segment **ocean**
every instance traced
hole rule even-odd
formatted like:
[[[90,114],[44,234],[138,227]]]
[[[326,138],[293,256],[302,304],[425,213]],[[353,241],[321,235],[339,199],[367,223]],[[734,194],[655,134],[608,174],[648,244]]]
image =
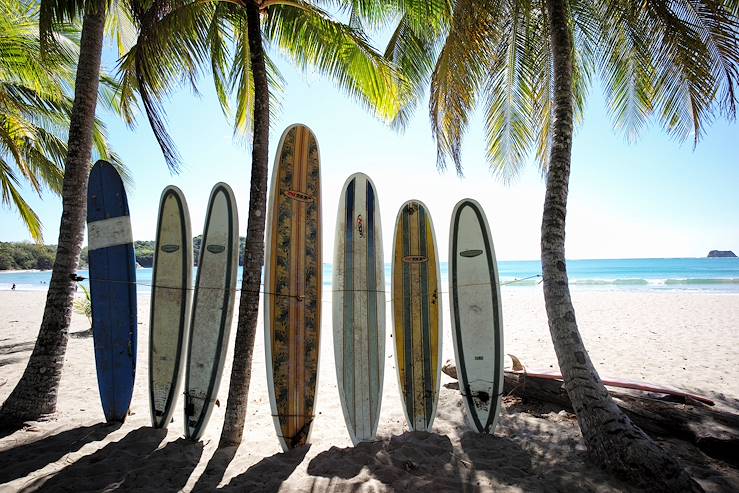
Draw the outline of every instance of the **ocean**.
[[[739,293],[739,258],[676,258],[672,259],[617,259],[569,260],[567,264],[571,288],[579,290],[614,290],[701,291]],[[514,289],[539,289],[541,269],[540,261],[499,261],[500,280],[503,290]],[[0,272],[0,290],[9,290],[14,282],[17,290],[45,290],[48,286],[50,271],[36,272]],[[138,292],[151,292],[152,268],[137,269]],[[324,264],[323,274],[324,292],[329,293],[331,288],[332,264]],[[447,286],[448,267],[446,262],[441,262],[442,286]],[[386,281],[390,279],[390,264],[385,264]],[[80,276],[87,277],[87,271],[79,271]]]

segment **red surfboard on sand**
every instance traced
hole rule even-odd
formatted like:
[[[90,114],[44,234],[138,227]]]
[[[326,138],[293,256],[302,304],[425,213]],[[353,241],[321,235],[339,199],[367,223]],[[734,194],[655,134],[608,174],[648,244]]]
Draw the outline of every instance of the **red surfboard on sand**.
[[[669,395],[686,399],[691,399],[710,406],[716,405],[714,401],[706,397],[686,392],[673,388],[661,386],[644,382],[640,382],[629,380],[605,377],[600,377],[603,384],[610,387],[621,388]],[[524,375],[528,378],[538,378],[547,380],[564,381],[561,373],[552,370],[540,369],[531,369],[524,367],[516,357],[509,355],[513,361],[513,369],[508,371],[515,374]]]

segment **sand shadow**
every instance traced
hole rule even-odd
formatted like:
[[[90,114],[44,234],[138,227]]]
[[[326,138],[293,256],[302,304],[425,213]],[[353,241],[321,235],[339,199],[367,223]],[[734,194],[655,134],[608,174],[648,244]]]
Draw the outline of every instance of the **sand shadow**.
[[[522,412],[518,415],[504,415],[499,422],[498,436],[482,435],[471,431],[463,434],[460,443],[464,456],[468,458],[475,471],[497,483],[516,486],[524,491],[618,491],[633,491],[633,486],[619,479],[590,459],[574,415],[565,413],[558,414],[534,415]],[[503,462],[499,462],[501,455],[508,458]]]
[[[79,493],[83,492],[119,490],[126,481],[129,474],[146,467],[166,435],[166,430],[156,429],[149,427],[141,427],[130,432],[119,441],[109,443],[92,454],[83,457],[50,477],[46,476],[38,478],[25,486],[24,491],[74,491]],[[168,477],[172,471],[166,470],[161,472]],[[168,468],[164,466],[160,463],[159,468]]]
[[[0,367],[1,367],[17,363],[19,363],[26,360],[26,358],[22,357],[9,357],[11,358],[7,358],[0,360]]]
[[[238,447],[226,447],[222,448],[218,448],[211,457],[208,462],[205,469],[198,479],[192,489],[192,493],[201,493],[210,492],[216,490],[218,485],[222,479],[226,470],[236,454]]]
[[[249,468],[243,473],[231,479],[230,483],[218,491],[237,492],[247,491],[251,492],[277,492],[282,484],[294,471],[303,460],[310,446],[293,449],[284,453],[278,453],[263,459]]]
[[[156,484],[156,489],[160,491],[179,491],[185,486],[190,476],[200,461],[203,451],[203,442],[194,442],[185,438],[179,438],[154,451],[140,466],[129,470],[124,481],[116,491],[142,491]]]
[[[16,343],[0,345],[0,355],[9,355],[24,352],[28,352],[32,351],[35,345],[35,341],[26,341],[24,342]]]
[[[531,477],[533,473],[532,461],[529,455],[520,445],[510,438],[500,437],[469,431],[461,435],[460,444],[462,451],[460,459],[460,473],[462,481],[471,489],[471,485],[477,485],[486,480],[492,483],[487,487],[516,486],[521,487],[525,490],[531,490],[533,485],[527,485],[527,479]]]
[[[97,423],[99,424],[66,430],[53,435],[42,437],[30,443],[0,452],[0,462],[7,465],[13,465],[0,468],[0,483],[5,483],[25,476],[58,460],[66,454],[78,451],[86,444],[101,440],[120,427],[120,424]]]
[[[407,432],[401,435],[392,437],[388,440],[365,443],[361,443],[354,447],[342,448],[334,447],[315,456],[308,466],[308,474],[329,478],[334,489],[351,490],[361,487],[361,484],[347,485],[346,489],[336,484],[336,479],[350,480],[361,473],[363,468],[367,468],[370,475],[386,485],[392,490],[399,491],[464,491],[464,484],[459,472],[459,465],[450,439],[446,436],[425,432]]]

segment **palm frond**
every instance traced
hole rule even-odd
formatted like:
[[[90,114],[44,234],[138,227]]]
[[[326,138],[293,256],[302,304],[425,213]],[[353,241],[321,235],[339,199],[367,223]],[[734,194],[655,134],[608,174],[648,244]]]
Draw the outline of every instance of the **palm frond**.
[[[468,124],[470,115],[475,107],[479,93],[485,81],[488,72],[487,67],[497,55],[495,48],[498,41],[499,32],[496,25],[499,21],[495,16],[500,12],[498,2],[492,1],[459,0],[456,4],[449,33],[437,60],[431,79],[431,91],[429,109],[433,134],[437,143],[437,166],[443,170],[447,157],[451,157],[458,173],[462,173],[461,152],[461,141]]]
[[[0,157],[0,194],[3,204],[8,205],[12,204],[15,208],[24,224],[34,240],[38,242],[42,242],[42,229],[40,219],[23,197],[18,187],[19,181],[12,169],[7,162]]]
[[[119,68],[121,75],[121,91],[127,100],[136,94],[140,97],[151,128],[160,147],[166,162],[172,171],[178,171],[180,166],[180,156],[166,128],[166,113],[161,103],[177,87],[186,82],[194,88],[199,71],[208,55],[207,42],[211,17],[215,8],[212,3],[155,0],[148,5],[133,9],[133,16],[140,28],[136,43],[120,61]],[[124,111],[131,114],[131,105],[124,105]]]
[[[400,108],[401,91],[397,82],[401,77],[384,57],[373,49],[363,33],[330,18],[325,12],[302,0],[297,0],[288,5],[272,5],[263,27],[268,40],[284,52],[300,70],[314,69],[331,79],[342,89],[382,119],[390,121],[396,117]]]
[[[514,177],[524,164],[533,142],[536,126],[531,117],[533,110],[533,82],[537,68],[528,61],[532,55],[533,44],[541,41],[532,35],[538,34],[530,25],[529,20],[532,12],[514,4],[513,10],[504,14],[507,19],[502,27],[501,42],[498,47],[498,53],[491,59],[490,76],[483,91],[488,95],[485,104],[485,124],[487,143],[487,158],[495,173],[507,181]]]
[[[410,15],[404,15],[400,20],[386,47],[384,56],[399,68],[406,78],[406,93],[401,98],[404,102],[392,124],[395,128],[402,129],[407,125],[414,110],[424,93],[434,67],[434,62],[438,56],[439,44],[442,39],[442,31],[436,32],[429,30],[418,32],[413,28],[413,21]]]
[[[61,193],[70,117],[73,104],[73,87],[80,42],[80,26],[78,21],[53,17],[53,30],[49,34],[52,40],[45,53],[38,25],[43,7],[38,3],[0,0],[0,161],[0,179],[3,203],[16,209],[35,240],[41,241],[41,227],[38,217],[22,196],[21,182],[40,195],[46,190],[56,193]],[[101,91],[103,101],[108,101],[109,88],[114,82],[104,73]],[[97,129],[96,145],[106,153],[111,154],[104,134]]]

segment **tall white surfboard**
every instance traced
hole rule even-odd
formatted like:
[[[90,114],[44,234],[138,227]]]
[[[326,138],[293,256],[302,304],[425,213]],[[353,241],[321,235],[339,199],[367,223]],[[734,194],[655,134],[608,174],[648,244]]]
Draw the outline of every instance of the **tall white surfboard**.
[[[208,205],[204,230],[200,247],[199,259],[192,306],[191,325],[186,371],[185,410],[185,431],[187,437],[197,441],[202,436],[214,406],[223,370],[230,331],[235,294],[239,250],[238,217],[235,198],[231,189],[226,183],[217,183],[212,190]]]
[[[471,199],[464,199],[457,203],[453,211],[450,229],[449,258],[449,283],[453,342],[459,380],[468,423],[474,429],[482,433],[493,433],[498,418],[503,387],[503,322],[497,264],[489,227],[484,212],[479,203]]]
[[[383,384],[385,344],[385,286],[381,223],[376,189],[370,178],[362,173],[355,173],[346,180],[340,196],[337,216],[334,249],[333,276],[333,336],[338,388],[346,425],[353,444],[374,440],[379,420]]]
[[[181,387],[189,331],[193,264],[192,253],[192,238],[189,212],[185,198],[180,189],[174,186],[167,186],[161,194],[155,246],[150,312],[149,373],[150,404],[152,425],[157,428],[166,428],[171,420]]]

